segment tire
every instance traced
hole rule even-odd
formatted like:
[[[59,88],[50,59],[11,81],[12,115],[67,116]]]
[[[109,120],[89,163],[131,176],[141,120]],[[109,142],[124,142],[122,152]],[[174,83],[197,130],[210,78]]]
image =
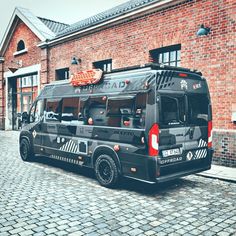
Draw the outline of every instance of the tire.
[[[23,161],[32,161],[34,157],[34,153],[32,152],[32,148],[29,142],[27,141],[29,140],[23,139],[20,142],[20,155]]]
[[[118,168],[113,158],[107,155],[100,155],[97,159],[95,163],[95,174],[98,181],[102,186],[110,188],[115,187],[117,184],[119,179],[119,175]]]

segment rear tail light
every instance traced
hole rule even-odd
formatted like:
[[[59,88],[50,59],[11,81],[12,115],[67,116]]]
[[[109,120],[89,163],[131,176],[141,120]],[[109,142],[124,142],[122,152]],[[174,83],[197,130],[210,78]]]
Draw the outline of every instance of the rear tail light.
[[[212,134],[213,136],[212,131],[212,121],[208,121],[208,147],[211,148],[212,146]]]
[[[159,128],[158,124],[154,124],[150,130],[149,133],[149,155],[152,156],[156,156],[158,155],[159,141]]]

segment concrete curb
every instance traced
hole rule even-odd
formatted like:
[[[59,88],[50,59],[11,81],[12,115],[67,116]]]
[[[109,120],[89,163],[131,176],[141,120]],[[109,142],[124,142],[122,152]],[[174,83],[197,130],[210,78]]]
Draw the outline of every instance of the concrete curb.
[[[223,166],[216,165],[212,165],[211,169],[207,171],[202,172],[195,175],[203,176],[209,178],[217,179],[234,183],[236,183],[236,168],[227,167]]]

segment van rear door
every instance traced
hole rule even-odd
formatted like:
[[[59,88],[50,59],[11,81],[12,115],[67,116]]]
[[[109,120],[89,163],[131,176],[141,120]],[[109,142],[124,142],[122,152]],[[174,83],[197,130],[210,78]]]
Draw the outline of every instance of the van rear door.
[[[191,73],[185,73],[169,71],[165,71],[157,83],[157,99],[159,106],[159,124],[160,128],[159,139],[159,154],[161,158],[161,164],[169,164],[177,162],[183,162],[206,158],[207,154],[208,140],[208,125],[211,118],[211,110],[209,94],[206,81],[198,75]],[[168,80],[167,83],[164,81]]]

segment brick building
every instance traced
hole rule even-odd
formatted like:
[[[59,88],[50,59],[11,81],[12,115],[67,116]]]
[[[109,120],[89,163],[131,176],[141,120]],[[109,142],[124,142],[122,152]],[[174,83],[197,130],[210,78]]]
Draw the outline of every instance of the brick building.
[[[208,80],[212,99],[213,109],[215,161],[227,165],[236,166],[236,59],[236,42],[235,38],[236,28],[236,2],[231,0],[132,0],[97,15],[71,25],[67,25],[34,16],[31,12],[25,9],[17,8],[13,15],[0,47],[0,127],[7,129],[16,129],[15,114],[27,109],[44,84],[54,80],[67,79],[70,73],[80,70],[92,68],[101,68],[107,71],[118,68],[146,63],[152,61],[166,64],[199,69]]]

